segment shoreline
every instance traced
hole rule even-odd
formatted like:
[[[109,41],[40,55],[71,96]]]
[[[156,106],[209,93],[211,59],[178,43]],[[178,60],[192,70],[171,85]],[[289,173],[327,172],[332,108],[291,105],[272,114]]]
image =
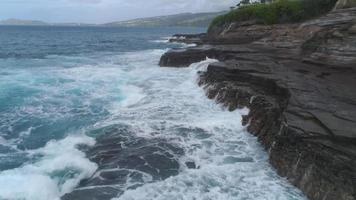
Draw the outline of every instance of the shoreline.
[[[243,107],[249,107],[251,113],[243,119],[243,125],[249,124],[248,131],[257,137],[269,154],[270,162],[280,175],[287,178],[291,183],[299,188],[312,200],[356,200],[356,131],[355,113],[351,112],[356,109],[356,98],[353,87],[356,83],[356,56],[351,53],[356,51],[355,47],[356,37],[354,31],[356,15],[356,8],[332,11],[325,16],[299,24],[288,24],[267,26],[252,24],[243,26],[235,24],[212,31],[206,35],[202,34],[187,37],[181,36],[174,38],[174,42],[197,43],[197,47],[169,51],[161,57],[160,66],[165,67],[186,67],[192,63],[201,61],[207,57],[217,59],[219,63],[210,64],[206,72],[200,73],[199,85],[205,88],[208,98],[213,99],[222,104],[231,111]]]
[[[150,55],[154,62],[139,71],[133,70],[136,75],[147,74],[141,81],[150,80],[150,85],[145,91],[151,91],[144,99],[133,106],[121,107],[120,116],[131,116],[132,121],[104,126],[96,131],[102,134],[96,138],[96,144],[86,151],[88,158],[98,165],[98,170],[89,178],[84,180],[71,192],[62,197],[63,200],[96,199],[111,199],[115,197],[119,199],[209,199],[213,198],[224,199],[238,198],[245,199],[268,199],[283,198],[306,199],[303,194],[284,179],[279,177],[274,169],[270,166],[266,152],[253,136],[248,133],[245,126],[235,122],[237,118],[241,119],[247,111],[228,112],[220,106],[205,97],[204,91],[196,83],[198,70],[206,70],[207,65],[217,60],[207,60],[194,64],[189,68],[176,70],[158,68],[157,63],[164,50],[154,56]],[[143,107],[151,114],[146,115]],[[147,102],[147,98],[155,101]],[[139,118],[143,122],[136,123]],[[143,63],[146,63],[146,59],[142,59]],[[165,98],[162,102],[161,96]]]

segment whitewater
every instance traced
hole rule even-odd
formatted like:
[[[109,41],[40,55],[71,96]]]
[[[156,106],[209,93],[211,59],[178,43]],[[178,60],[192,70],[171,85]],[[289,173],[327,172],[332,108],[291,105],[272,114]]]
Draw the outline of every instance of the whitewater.
[[[168,44],[167,37],[177,31],[196,32],[201,30],[168,29],[163,31],[155,31],[148,29],[130,30],[92,29],[86,30],[69,29],[47,30],[32,30],[29,39],[33,42],[22,48],[18,38],[12,42],[0,40],[0,44],[11,46],[13,50],[0,53],[0,199],[21,200],[59,200],[64,195],[73,191],[84,180],[93,177],[100,168],[99,164],[89,159],[85,152],[97,143],[96,138],[102,136],[104,127],[128,127],[132,132],[132,137],[150,140],[162,139],[183,150],[182,154],[173,154],[175,159],[179,164],[179,173],[158,181],[142,171],[144,178],[138,187],[130,187],[131,182],[110,185],[124,191],[116,196],[113,200],[235,200],[302,200],[306,199],[301,192],[277,174],[268,162],[268,154],[251,134],[241,124],[242,116],[248,113],[247,108],[230,112],[214,101],[207,98],[203,89],[197,85],[198,77],[197,72],[206,70],[208,64],[217,61],[208,58],[187,68],[162,68],[158,66],[160,56],[170,48],[183,48],[184,44]],[[34,40],[31,36],[44,35],[52,31],[61,39],[46,47],[40,46],[49,40]],[[10,34],[14,32],[21,34],[21,30],[10,30],[8,37],[17,37]],[[35,44],[41,47],[31,52],[30,47]],[[195,167],[187,167],[187,162],[194,163]],[[70,41],[77,36],[81,41]],[[99,42],[92,45],[94,39]]]

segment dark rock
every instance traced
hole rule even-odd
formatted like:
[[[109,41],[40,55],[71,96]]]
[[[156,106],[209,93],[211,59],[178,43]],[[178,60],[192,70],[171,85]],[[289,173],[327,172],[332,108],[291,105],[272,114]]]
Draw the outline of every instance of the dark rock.
[[[190,161],[185,163],[189,170],[190,169],[197,169],[197,167],[195,163],[195,162]]]
[[[66,200],[91,199],[109,200],[119,195],[127,188],[135,188],[145,183],[159,181],[178,174],[180,166],[176,159],[184,154],[183,149],[175,146],[164,139],[156,138],[150,139],[136,136],[127,126],[118,125],[104,128],[105,129],[97,131],[104,134],[97,139],[97,144],[88,150],[87,154],[91,161],[97,163],[99,167],[97,171],[91,178],[82,181],[78,187],[73,192],[65,195],[62,199]]]
[[[304,58],[305,62],[311,62],[317,64],[327,65],[331,65],[335,67],[345,67],[354,68],[356,65],[356,34],[353,34],[353,28],[356,23],[355,21],[356,17],[356,7],[343,10],[338,10],[318,19],[313,20],[309,22],[302,24],[301,28],[307,29],[311,29],[311,27],[319,27],[320,30],[315,33],[312,37],[303,44],[303,51],[307,52]]]
[[[322,78],[318,77],[325,69],[292,61],[279,64],[266,63],[266,67],[274,69],[273,73],[268,73],[260,68],[261,64],[257,65],[252,63],[235,60],[225,66],[212,64],[206,73],[202,73],[200,83],[207,86],[208,96],[227,106],[231,110],[245,106],[250,107],[250,114],[243,119],[245,124],[249,123],[248,131],[255,134],[270,153],[270,160],[281,176],[287,176],[291,182],[300,188],[312,199],[355,199],[356,155],[356,120],[356,112],[349,112],[356,109],[356,92],[351,92],[356,84],[356,73],[352,71],[327,70],[330,76]],[[310,72],[301,75],[291,69],[297,68]],[[248,70],[235,69],[236,66],[251,66]],[[343,77],[343,81],[340,81],[339,77]],[[329,194],[325,191],[334,191]]]
[[[220,62],[209,65],[206,72],[200,72],[200,79],[199,84],[205,88],[208,97],[217,101],[232,110],[246,106],[250,108],[250,113],[243,118],[243,123],[248,125],[248,131],[257,136],[269,153],[271,163],[277,170],[280,175],[288,178],[290,182],[297,186],[312,200],[356,200],[356,50],[356,37],[352,30],[356,25],[356,8],[334,11],[320,18],[309,21],[303,24],[293,24],[268,26],[256,25],[252,22],[244,24],[234,24],[224,27],[216,27],[210,30],[205,43],[209,44],[178,52],[172,51],[164,55],[160,64],[172,66],[187,66],[193,62],[200,61],[206,56],[217,58]]]
[[[223,45],[201,45],[197,47],[192,47],[185,49],[173,49],[164,54],[161,58],[159,65],[162,67],[187,67],[191,64],[197,62],[205,60],[207,57],[212,58],[224,60],[226,59],[235,57],[235,54],[239,52],[244,53],[252,53],[250,54],[257,53],[250,48],[244,48],[240,46],[232,45],[227,46]]]
[[[96,188],[88,188],[80,189],[76,190],[69,194],[64,195],[61,199],[64,200],[100,200],[111,199],[116,196],[120,193],[122,193],[123,192],[117,189],[118,188],[108,187],[98,187]]]
[[[198,62],[204,60],[211,54],[212,54],[211,50],[208,46],[206,47],[193,48],[185,49],[175,49],[171,50],[166,53],[161,57],[159,65],[163,67],[172,67],[170,66],[177,67],[188,67],[191,63]],[[202,52],[202,48],[204,49]]]

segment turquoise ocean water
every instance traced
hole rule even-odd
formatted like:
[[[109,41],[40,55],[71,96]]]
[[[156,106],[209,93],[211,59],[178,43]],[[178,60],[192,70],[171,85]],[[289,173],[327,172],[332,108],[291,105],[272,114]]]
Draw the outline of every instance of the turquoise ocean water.
[[[215,61],[210,59],[183,69],[159,68],[158,63],[160,56],[170,48],[180,48],[183,44],[169,44],[166,38],[175,33],[198,33],[206,30],[195,28],[162,28],[158,29],[142,28],[56,27],[28,27],[4,26],[0,29],[0,199],[9,200],[55,200],[74,189],[82,180],[91,177],[99,166],[87,158],[81,147],[94,145],[101,129],[110,126],[129,126],[141,137],[163,137],[185,150],[184,156],[178,157],[179,162],[194,161],[200,168],[192,170],[182,166],[178,175],[161,181],[148,181],[136,189],[128,189],[116,199],[205,200],[229,199],[244,200],[299,200],[304,199],[300,192],[277,175],[267,162],[267,154],[240,123],[241,115],[249,110],[229,112],[205,97],[203,89],[196,85],[196,71],[205,69],[208,64]]]

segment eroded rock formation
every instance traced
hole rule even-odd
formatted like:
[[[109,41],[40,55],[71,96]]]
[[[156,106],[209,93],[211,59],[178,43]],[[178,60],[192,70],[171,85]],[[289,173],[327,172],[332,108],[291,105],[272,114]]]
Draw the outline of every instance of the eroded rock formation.
[[[256,135],[269,153],[271,163],[277,170],[280,175],[286,177],[312,200],[356,200],[356,194],[356,27],[356,8],[334,10],[325,16],[300,24],[289,24],[268,26],[260,25],[249,22],[214,28],[202,39],[204,44],[193,48],[174,50],[167,52],[161,59],[160,66],[187,66],[191,63],[204,60],[206,56],[217,59],[221,62],[211,64],[206,72],[200,72],[200,85],[205,88],[208,96],[232,110],[246,106],[252,111],[244,119],[243,123],[249,124],[248,128],[251,133]]]

